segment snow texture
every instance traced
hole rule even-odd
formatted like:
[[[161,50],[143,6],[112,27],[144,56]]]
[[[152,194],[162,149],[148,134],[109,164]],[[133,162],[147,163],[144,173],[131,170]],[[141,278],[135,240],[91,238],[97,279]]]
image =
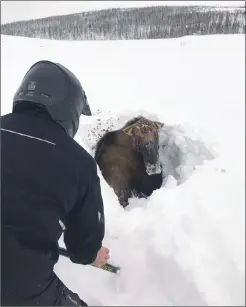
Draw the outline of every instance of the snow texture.
[[[54,270],[64,283],[90,305],[125,306],[151,305],[162,306],[245,306],[245,127],[245,35],[215,35],[209,36],[159,40],[80,42],[62,42],[15,37],[1,36],[2,51],[1,66],[1,89],[2,115],[11,112],[13,96],[25,73],[34,62],[43,59],[59,62],[71,69],[79,78],[85,90],[93,113],[91,117],[82,116],[78,133],[75,138],[90,154],[94,154],[96,141],[107,131],[121,128],[132,117],[141,115],[166,123],[160,132],[160,159],[165,175],[163,186],[147,199],[130,198],[130,204],[125,210],[120,206],[114,193],[99,173],[105,206],[106,224],[106,234],[103,244],[111,249],[111,263],[121,265],[121,274],[117,276],[90,266],[80,266],[61,256]],[[61,237],[60,244],[65,246]]]

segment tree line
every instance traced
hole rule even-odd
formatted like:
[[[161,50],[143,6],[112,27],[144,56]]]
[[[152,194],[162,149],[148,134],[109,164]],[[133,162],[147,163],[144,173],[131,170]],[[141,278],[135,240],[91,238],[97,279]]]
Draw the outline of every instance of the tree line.
[[[60,16],[56,16],[32,20],[15,22],[1,25],[1,34],[37,38],[41,38],[59,40],[106,40],[151,39],[172,38],[190,35],[232,34],[245,33],[245,8],[217,9],[212,7],[184,6],[160,6],[156,7],[133,8],[127,9],[111,9],[73,14]]]

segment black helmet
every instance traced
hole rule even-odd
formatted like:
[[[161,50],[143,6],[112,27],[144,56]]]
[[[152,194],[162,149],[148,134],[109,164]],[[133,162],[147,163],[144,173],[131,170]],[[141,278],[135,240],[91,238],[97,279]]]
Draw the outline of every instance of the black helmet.
[[[16,106],[24,102],[36,104],[45,108],[53,119],[63,127],[70,137],[74,137],[78,129],[79,123],[79,118],[81,114],[87,115],[91,115],[90,107],[89,107],[85,93],[79,81],[75,75],[66,68],[60,64],[47,61],[39,61],[30,68],[23,79],[20,86],[14,96],[13,103],[13,113],[15,110]]]

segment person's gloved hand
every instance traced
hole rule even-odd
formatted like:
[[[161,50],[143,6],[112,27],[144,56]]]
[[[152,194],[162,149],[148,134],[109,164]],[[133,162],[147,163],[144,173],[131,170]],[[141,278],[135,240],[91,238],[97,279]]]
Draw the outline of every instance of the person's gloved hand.
[[[109,254],[110,250],[109,249],[105,247],[101,247],[97,254],[97,256],[93,263],[92,264],[92,265],[100,268],[101,267],[106,264],[109,258],[110,258]]]

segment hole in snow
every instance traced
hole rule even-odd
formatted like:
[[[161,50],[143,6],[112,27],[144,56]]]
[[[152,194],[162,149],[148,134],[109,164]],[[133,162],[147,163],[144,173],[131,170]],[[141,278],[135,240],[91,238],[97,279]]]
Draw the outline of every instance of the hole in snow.
[[[212,149],[203,142],[193,131],[178,125],[167,125],[165,124],[159,132],[159,156],[162,173],[163,182],[161,187],[171,187],[179,185],[185,182],[192,174],[196,168],[197,165],[201,165],[204,160],[210,160],[216,157]],[[106,132],[116,130],[123,127],[126,122],[136,116],[132,115],[117,115],[110,112],[98,112],[98,113],[89,117],[83,117],[76,137],[79,141],[83,140],[82,145],[86,147],[90,154],[94,157],[96,143]],[[152,119],[152,118],[147,115],[142,115]],[[158,120],[154,118],[153,120]]]

